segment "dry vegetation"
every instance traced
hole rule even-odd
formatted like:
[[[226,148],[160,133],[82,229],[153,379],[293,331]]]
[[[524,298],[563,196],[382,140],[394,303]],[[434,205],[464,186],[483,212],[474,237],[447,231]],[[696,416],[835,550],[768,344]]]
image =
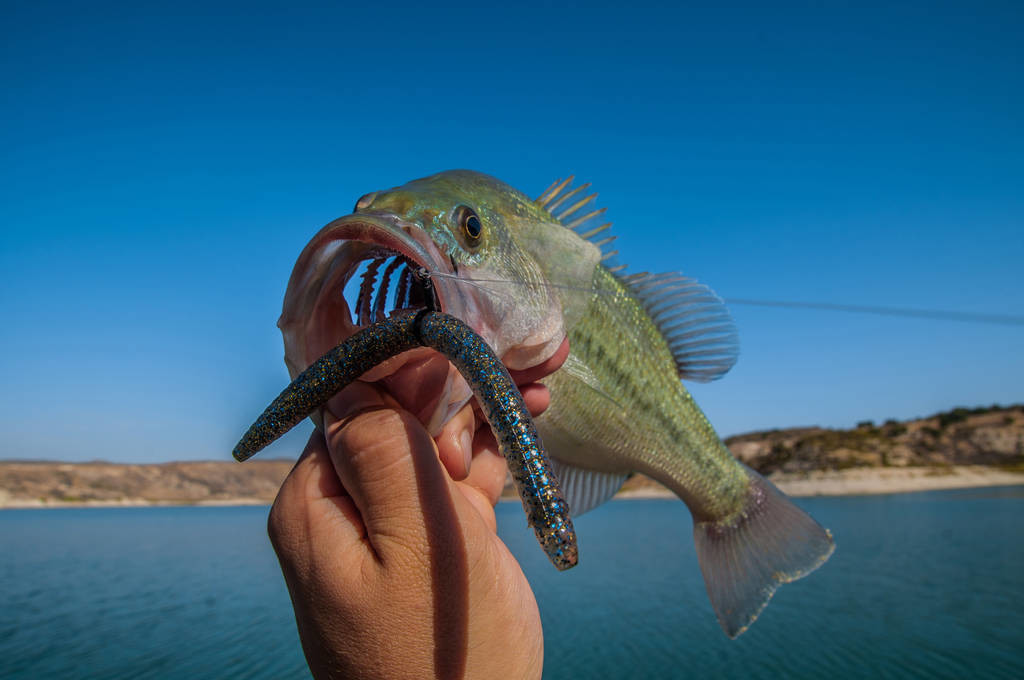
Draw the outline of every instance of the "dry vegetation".
[[[866,420],[850,431],[808,428],[748,433],[725,440],[735,456],[763,474],[817,470],[840,470],[862,467],[888,467],[982,465],[1024,469],[1024,406],[992,407],[970,409],[958,408],[928,417],[904,422],[890,420],[878,425]]]

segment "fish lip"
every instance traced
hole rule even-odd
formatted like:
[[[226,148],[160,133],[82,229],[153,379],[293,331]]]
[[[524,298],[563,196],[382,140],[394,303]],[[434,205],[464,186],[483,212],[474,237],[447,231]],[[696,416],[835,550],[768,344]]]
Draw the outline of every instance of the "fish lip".
[[[444,273],[444,263],[442,258],[435,258],[411,235],[423,229],[420,225],[402,220],[391,213],[377,212],[358,212],[338,218],[325,226],[321,233],[330,232],[330,240],[342,242],[355,241],[380,247],[398,254],[430,272],[437,271]],[[444,296],[440,286],[434,285],[440,311],[445,309]]]

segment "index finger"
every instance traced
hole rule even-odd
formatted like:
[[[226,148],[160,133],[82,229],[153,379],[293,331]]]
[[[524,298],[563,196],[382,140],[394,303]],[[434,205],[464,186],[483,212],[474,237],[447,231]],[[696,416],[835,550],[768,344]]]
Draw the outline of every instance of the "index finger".
[[[330,458],[342,484],[350,495],[366,529],[366,537],[376,556],[382,560],[409,550],[422,553],[427,541],[427,525],[442,528],[452,522],[452,483],[441,463],[433,440],[415,416],[386,402],[385,397],[375,386],[365,385],[356,389],[364,391],[349,402],[358,403],[361,410],[338,418],[330,408],[324,411],[324,421]]]

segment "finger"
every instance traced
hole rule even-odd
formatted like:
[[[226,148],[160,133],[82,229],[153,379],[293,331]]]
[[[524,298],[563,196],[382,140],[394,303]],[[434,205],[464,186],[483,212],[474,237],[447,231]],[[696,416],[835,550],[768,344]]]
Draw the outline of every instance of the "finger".
[[[550,391],[546,386],[540,383],[531,383],[518,386],[526,406],[531,415],[535,417],[547,410],[551,402]],[[474,398],[471,402],[473,410],[477,423],[485,422],[482,409],[478,401]]]
[[[321,542],[310,541],[310,537],[323,531],[325,527],[331,531],[330,543],[341,550],[363,539],[365,530],[359,514],[338,478],[330,458],[323,435],[314,430],[303,453],[281,486],[268,518],[268,531],[271,541],[284,563],[286,556],[293,560],[305,559],[312,548]]]
[[[295,494],[305,502],[312,502],[326,498],[346,495],[345,491],[333,469],[326,446],[326,442],[322,433],[318,430],[314,429],[302,453],[278,493]]]
[[[521,393],[527,409],[533,417],[538,416],[546,410],[549,406],[551,401],[551,397],[549,389],[541,383],[531,383],[521,387]]]
[[[490,532],[497,532],[494,507],[500,497],[506,476],[506,466],[503,458],[497,453],[493,438],[486,432],[478,433],[478,437],[489,438],[489,443],[481,445],[478,438],[474,443],[475,453],[469,476],[457,485]]]
[[[473,442],[474,455],[469,474],[463,482],[478,490],[490,506],[495,505],[499,498],[504,488],[507,476],[507,468],[505,460],[498,450],[497,444],[493,434],[488,427],[484,426],[477,430]]]
[[[366,528],[367,539],[376,556],[383,561],[410,550],[421,553],[426,541],[425,526],[428,522],[441,523],[447,518],[442,511],[449,508],[447,519],[450,523],[451,481],[439,462],[433,440],[415,417],[406,411],[392,408],[380,399],[376,408],[365,398],[362,405],[369,409],[339,420],[329,411],[325,412],[326,438],[334,467],[345,489],[349,492]]]
[[[471,405],[465,404],[443,428],[435,440],[441,462],[454,480],[463,480],[469,472],[473,450],[472,442],[477,422]]]
[[[340,420],[363,411],[375,409],[384,406],[397,409],[401,408],[399,402],[389,393],[377,383],[369,383],[361,381],[354,381],[336,394],[327,402],[325,410],[330,411],[335,420]]]

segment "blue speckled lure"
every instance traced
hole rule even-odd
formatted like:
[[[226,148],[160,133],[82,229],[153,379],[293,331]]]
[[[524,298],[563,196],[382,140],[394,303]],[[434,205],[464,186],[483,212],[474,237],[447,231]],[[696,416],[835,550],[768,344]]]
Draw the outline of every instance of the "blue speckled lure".
[[[537,432],[519,391],[500,360],[483,339],[464,323],[455,317],[428,309],[418,313],[395,316],[362,329],[314,362],[281,393],[247,431],[233,451],[236,460],[244,461],[288,431],[344,387],[381,362],[415,347],[426,346],[444,354],[464,377],[478,400],[510,470],[530,525],[553,564],[560,570],[571,568],[578,560],[576,538],[568,508]]]

